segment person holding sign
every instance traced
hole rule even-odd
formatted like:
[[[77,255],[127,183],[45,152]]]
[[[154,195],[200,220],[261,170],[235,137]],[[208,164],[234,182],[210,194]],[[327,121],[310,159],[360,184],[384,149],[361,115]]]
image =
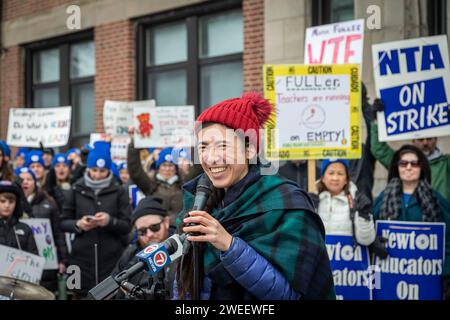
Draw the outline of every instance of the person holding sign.
[[[87,169],[84,177],[72,186],[72,190],[64,203],[61,226],[63,231],[76,234],[72,245],[72,249],[69,259],[69,264],[78,265],[81,270],[81,288],[73,291],[77,298],[85,297],[89,290],[104,279],[109,276],[124,249],[123,238],[131,231],[130,216],[131,211],[127,191],[116,183],[110,169],[111,165],[110,144],[103,141],[99,141],[94,144],[94,149],[90,151],[87,160]]]
[[[32,170],[26,167],[17,169],[17,174],[21,181],[21,186],[23,190],[31,209],[29,214],[29,218],[38,218],[49,219],[52,232],[55,241],[56,251],[58,259],[58,270],[45,270],[41,279],[41,284],[47,289],[51,291],[57,291],[57,273],[64,274],[68,258],[68,251],[66,246],[64,233],[60,230],[60,214],[56,202],[45,192],[37,186],[37,180]]]
[[[438,137],[428,137],[430,138],[413,139],[412,144],[421,150],[427,158],[429,162],[431,173],[431,186],[440,193],[450,202],[450,154],[443,154],[437,145],[438,141]],[[392,159],[395,151],[385,142],[379,141],[378,134],[378,126],[376,122],[371,127],[371,151],[374,156],[385,168],[389,168]],[[373,104],[374,112],[380,112],[384,111],[384,103],[380,98],[375,99]],[[376,114],[374,118],[376,121]]]
[[[369,246],[375,241],[376,235],[373,217],[370,212],[371,208],[371,201],[362,193],[358,192],[356,185],[350,180],[349,167],[349,161],[345,159],[327,159],[322,162],[321,177],[317,185],[317,189],[320,201],[318,208],[318,213],[324,223],[326,234],[353,236],[354,244]]]
[[[412,145],[405,145],[393,154],[389,169],[388,178],[388,183],[385,190],[379,195],[375,201],[373,212],[375,219],[388,220],[411,221],[438,222],[445,222],[446,226],[445,247],[445,263],[442,274],[443,276],[444,292],[445,298],[450,300],[450,203],[439,193],[434,190],[430,185],[431,177],[430,166],[426,156],[420,149]]]
[[[0,146],[0,180],[5,180],[12,181],[14,177],[12,170],[7,160],[6,159],[4,150],[2,146]]]
[[[18,185],[9,181],[1,180],[0,183],[0,244],[21,250],[29,252],[38,256],[38,250],[31,228],[26,224],[19,221],[23,213],[22,206],[23,198],[22,200],[23,194]]]
[[[324,239],[324,228],[319,216],[315,213],[311,198],[293,182],[282,178],[278,175],[264,175],[257,158],[260,150],[259,131],[267,122],[273,110],[272,105],[258,93],[248,93],[239,98],[228,99],[207,109],[198,117],[195,128],[199,157],[204,173],[183,185],[183,196],[184,210],[178,214],[179,232],[191,233],[186,240],[200,244],[200,295],[201,299],[277,299],[334,299],[335,295],[331,270]],[[181,299],[193,298],[194,283],[192,273],[195,267],[192,247],[179,264],[173,298]],[[211,182],[211,195],[203,211],[192,211],[198,182],[206,176]],[[251,136],[243,135],[252,132]]]

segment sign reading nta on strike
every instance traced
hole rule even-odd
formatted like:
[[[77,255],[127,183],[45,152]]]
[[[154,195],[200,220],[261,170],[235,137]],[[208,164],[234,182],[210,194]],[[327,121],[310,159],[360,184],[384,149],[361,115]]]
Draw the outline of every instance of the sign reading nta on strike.
[[[275,107],[272,124],[267,125],[265,135],[266,157],[270,160],[278,159],[283,160],[338,158],[361,158],[361,87],[359,65],[355,64],[341,64],[339,65],[264,65],[264,90],[265,96]]]

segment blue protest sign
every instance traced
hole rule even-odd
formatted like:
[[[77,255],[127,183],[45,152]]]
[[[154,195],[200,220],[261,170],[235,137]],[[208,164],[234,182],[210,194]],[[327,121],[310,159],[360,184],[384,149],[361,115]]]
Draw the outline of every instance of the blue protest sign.
[[[135,209],[137,205],[141,199],[145,198],[145,196],[136,185],[130,185],[129,188],[129,197],[131,201],[132,208]]]
[[[441,275],[444,267],[445,247],[445,223],[408,222],[398,221],[377,221],[377,235],[387,239],[388,258],[383,260],[374,256],[374,265],[379,266],[380,282],[378,287],[374,289],[373,294],[374,300],[442,300]]]
[[[450,97],[450,72],[447,41],[447,36],[435,36],[372,45],[374,68],[374,75],[377,94],[384,102],[385,110],[377,115],[379,127],[379,141],[388,141],[431,137],[448,135],[450,127],[450,121],[448,116]]]
[[[372,300],[371,287],[373,280],[371,269],[369,269],[369,256],[367,247],[363,247],[358,245],[354,246],[352,236],[326,235],[326,246],[330,261],[334,282],[336,294],[336,298],[340,300]]]

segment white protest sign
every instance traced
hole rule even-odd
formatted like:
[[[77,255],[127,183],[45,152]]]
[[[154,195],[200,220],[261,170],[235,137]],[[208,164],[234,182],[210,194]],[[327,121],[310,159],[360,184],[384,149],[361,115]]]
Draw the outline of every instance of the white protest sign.
[[[138,106],[155,107],[155,100],[136,101],[132,102],[118,101],[105,100],[103,113],[103,117],[105,132],[109,135],[113,136],[120,135],[128,135],[128,127],[132,125],[133,121],[133,107]]]
[[[433,137],[450,134],[449,108],[450,82],[449,53],[448,54],[447,35],[420,38],[377,44],[372,46],[372,50],[374,69],[374,77],[377,96],[383,100],[385,108],[384,112],[379,112],[377,116],[379,128],[379,141],[389,141]]]
[[[9,145],[17,147],[39,147],[41,141],[44,147],[58,147],[67,145],[70,134],[71,122],[71,106],[48,108],[11,108],[9,112],[9,117],[7,139]]]
[[[131,138],[128,136],[114,136],[111,142],[111,153],[112,161],[116,163],[126,162],[127,160],[128,148],[129,142],[130,144]]]
[[[194,106],[170,106],[158,107],[151,109],[137,105],[134,109],[134,122],[135,132],[134,139],[136,148],[159,147],[171,147],[176,146],[181,147],[192,146],[192,141],[194,122]]]
[[[50,220],[48,219],[34,218],[32,219],[24,219],[20,221],[30,226],[38,249],[39,255],[45,259],[45,263],[44,270],[53,270],[58,269],[58,261],[57,252],[53,235]]]
[[[364,29],[364,19],[310,27],[306,29],[306,33],[304,59],[305,64],[362,64]]]
[[[8,276],[14,278],[37,284],[39,284],[45,264],[45,259],[39,256],[7,246],[0,245],[0,275]]]
[[[105,133],[91,133],[90,136],[90,140],[89,145],[92,147],[94,147],[94,143],[98,141],[105,141],[108,135]]]

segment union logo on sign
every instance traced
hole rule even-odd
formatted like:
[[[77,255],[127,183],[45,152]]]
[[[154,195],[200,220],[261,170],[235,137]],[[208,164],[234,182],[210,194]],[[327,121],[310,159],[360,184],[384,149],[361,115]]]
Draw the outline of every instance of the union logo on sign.
[[[153,259],[154,262],[157,267],[163,267],[167,260],[167,256],[165,252],[163,251],[156,253]]]

